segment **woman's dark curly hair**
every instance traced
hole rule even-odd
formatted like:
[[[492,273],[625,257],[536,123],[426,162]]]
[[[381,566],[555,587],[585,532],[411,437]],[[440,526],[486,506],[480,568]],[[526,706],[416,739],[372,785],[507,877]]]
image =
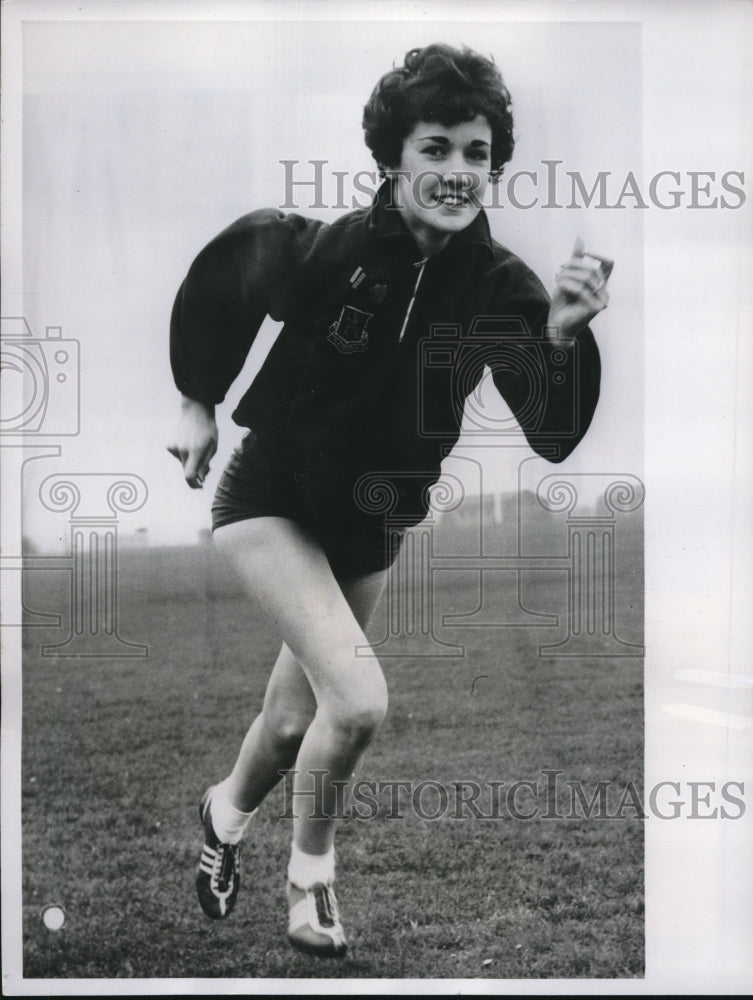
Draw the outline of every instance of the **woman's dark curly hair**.
[[[492,131],[491,167],[493,177],[498,178],[505,163],[511,159],[514,145],[510,95],[496,66],[492,61],[466,48],[459,50],[445,44],[433,44],[420,49],[413,49],[406,54],[404,66],[391,70],[379,80],[364,109],[363,122],[366,143],[380,167],[397,167],[401,159],[404,140],[419,121],[433,121],[448,127],[481,115],[487,119]]]

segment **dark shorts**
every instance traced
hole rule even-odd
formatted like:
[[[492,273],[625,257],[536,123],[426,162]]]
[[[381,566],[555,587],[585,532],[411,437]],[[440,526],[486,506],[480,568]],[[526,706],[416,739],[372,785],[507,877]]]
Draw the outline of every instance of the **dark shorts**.
[[[384,569],[393,563],[400,549],[402,534],[393,528],[387,531],[382,523],[364,518],[361,523],[350,521],[345,525],[329,522],[313,514],[305,500],[301,473],[295,462],[271,447],[262,445],[254,433],[249,431],[235,450],[220,479],[212,505],[212,530],[232,523],[263,516],[273,516],[291,519],[306,528],[319,542],[336,576],[343,577],[362,575]]]

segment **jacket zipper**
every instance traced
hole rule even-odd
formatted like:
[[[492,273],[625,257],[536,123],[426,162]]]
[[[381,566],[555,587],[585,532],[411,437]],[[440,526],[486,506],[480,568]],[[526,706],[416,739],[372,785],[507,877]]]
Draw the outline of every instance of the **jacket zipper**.
[[[397,342],[401,343],[403,339],[415,301],[418,289],[424,273],[424,270],[429,258],[426,257],[412,265],[419,269],[412,295],[407,307],[402,326]]]

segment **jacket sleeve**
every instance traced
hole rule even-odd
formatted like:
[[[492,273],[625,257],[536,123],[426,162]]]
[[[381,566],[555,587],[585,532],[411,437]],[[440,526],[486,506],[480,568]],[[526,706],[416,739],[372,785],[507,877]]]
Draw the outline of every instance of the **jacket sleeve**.
[[[497,309],[512,320],[497,343],[494,360],[490,365],[495,385],[512,411],[532,448],[541,456],[554,463],[560,463],[569,456],[585,435],[592,420],[599,397],[601,369],[599,350],[590,328],[585,327],[571,340],[551,340],[545,329],[551,300],[537,277],[516,257],[504,270]]]
[[[272,209],[263,209],[244,216],[217,236],[197,256],[178,292],[173,306],[170,328],[170,360],[176,386],[186,396],[210,404],[220,403],[242,368],[257,332],[267,314],[276,320],[285,320],[293,304],[300,235],[320,224]]]

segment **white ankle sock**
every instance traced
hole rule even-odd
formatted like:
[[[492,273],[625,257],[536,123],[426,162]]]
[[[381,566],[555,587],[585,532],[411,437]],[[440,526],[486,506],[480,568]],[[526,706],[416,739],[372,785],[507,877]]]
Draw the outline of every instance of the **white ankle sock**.
[[[314,855],[303,852],[293,843],[288,868],[288,879],[292,884],[301,889],[308,889],[317,884],[326,884],[334,881],[335,873],[335,853],[333,845],[325,855]]]
[[[213,828],[220,842],[225,843],[236,844],[241,840],[249,821],[257,811],[243,812],[234,807],[230,801],[227,792],[227,778],[214,787],[211,796],[211,812]]]

